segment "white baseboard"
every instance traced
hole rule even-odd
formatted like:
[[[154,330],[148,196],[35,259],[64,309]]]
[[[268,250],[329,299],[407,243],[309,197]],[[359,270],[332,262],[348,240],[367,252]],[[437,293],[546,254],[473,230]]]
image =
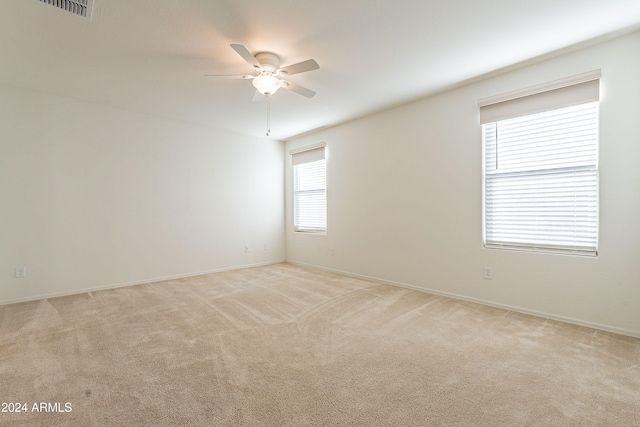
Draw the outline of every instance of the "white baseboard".
[[[159,277],[127,282],[106,285],[86,288],[65,292],[56,292],[45,294],[34,295],[29,297],[3,301],[0,301],[0,306],[24,302],[34,301],[71,295],[75,295],[104,290],[113,289],[161,281],[178,279],[236,270],[282,263],[287,261],[283,260],[271,261],[262,263],[242,265],[204,271],[168,276]]]
[[[418,286],[397,282],[345,271],[309,264],[292,260],[286,260],[287,263],[341,274],[352,277],[364,279],[386,284],[410,289],[424,292],[459,300],[471,302],[543,318],[604,331],[633,337],[640,338],[640,331],[635,331],[596,323],[592,322],[539,311],[494,302],[466,296]]]

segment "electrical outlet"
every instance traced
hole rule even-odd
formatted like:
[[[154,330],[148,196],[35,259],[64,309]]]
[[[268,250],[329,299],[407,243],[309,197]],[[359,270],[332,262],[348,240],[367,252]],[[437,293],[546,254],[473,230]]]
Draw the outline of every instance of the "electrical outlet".
[[[269,249],[269,244],[265,243],[264,244],[264,251],[268,251]]]
[[[335,256],[335,248],[331,247],[330,250],[330,254],[331,256]]]
[[[492,268],[490,267],[484,267],[483,274],[483,278],[487,280],[492,280]]]
[[[15,270],[15,278],[26,278],[26,267],[16,267]]]
[[[250,248],[249,245],[245,245],[245,251],[246,253],[250,252]]]

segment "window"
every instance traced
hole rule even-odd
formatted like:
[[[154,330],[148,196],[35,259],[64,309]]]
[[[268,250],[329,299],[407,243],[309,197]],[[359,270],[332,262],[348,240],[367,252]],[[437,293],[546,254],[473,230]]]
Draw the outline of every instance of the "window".
[[[599,71],[566,80],[531,89],[531,93],[498,101],[480,101],[480,115],[483,128],[484,178],[484,246],[492,248],[522,249],[588,255],[597,255],[598,223],[598,203]]]
[[[291,151],[293,168],[293,202],[294,230],[301,232],[326,232],[327,224],[326,205],[327,201],[326,192],[326,172],[325,143],[319,145]]]

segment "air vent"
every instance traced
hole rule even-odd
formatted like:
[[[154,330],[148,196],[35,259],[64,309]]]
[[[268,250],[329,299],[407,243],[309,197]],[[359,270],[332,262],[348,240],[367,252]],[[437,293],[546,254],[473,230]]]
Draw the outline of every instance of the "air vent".
[[[39,0],[42,2],[58,8],[78,16],[90,19],[93,4],[93,0]]]

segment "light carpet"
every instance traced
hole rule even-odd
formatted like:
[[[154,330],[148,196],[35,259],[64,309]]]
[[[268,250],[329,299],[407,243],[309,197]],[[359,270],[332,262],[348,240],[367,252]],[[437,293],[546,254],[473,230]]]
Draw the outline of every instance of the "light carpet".
[[[26,412],[0,412],[0,426],[557,426],[640,426],[640,340],[337,274],[285,263],[17,304],[0,307],[0,398],[4,403],[26,403]]]

